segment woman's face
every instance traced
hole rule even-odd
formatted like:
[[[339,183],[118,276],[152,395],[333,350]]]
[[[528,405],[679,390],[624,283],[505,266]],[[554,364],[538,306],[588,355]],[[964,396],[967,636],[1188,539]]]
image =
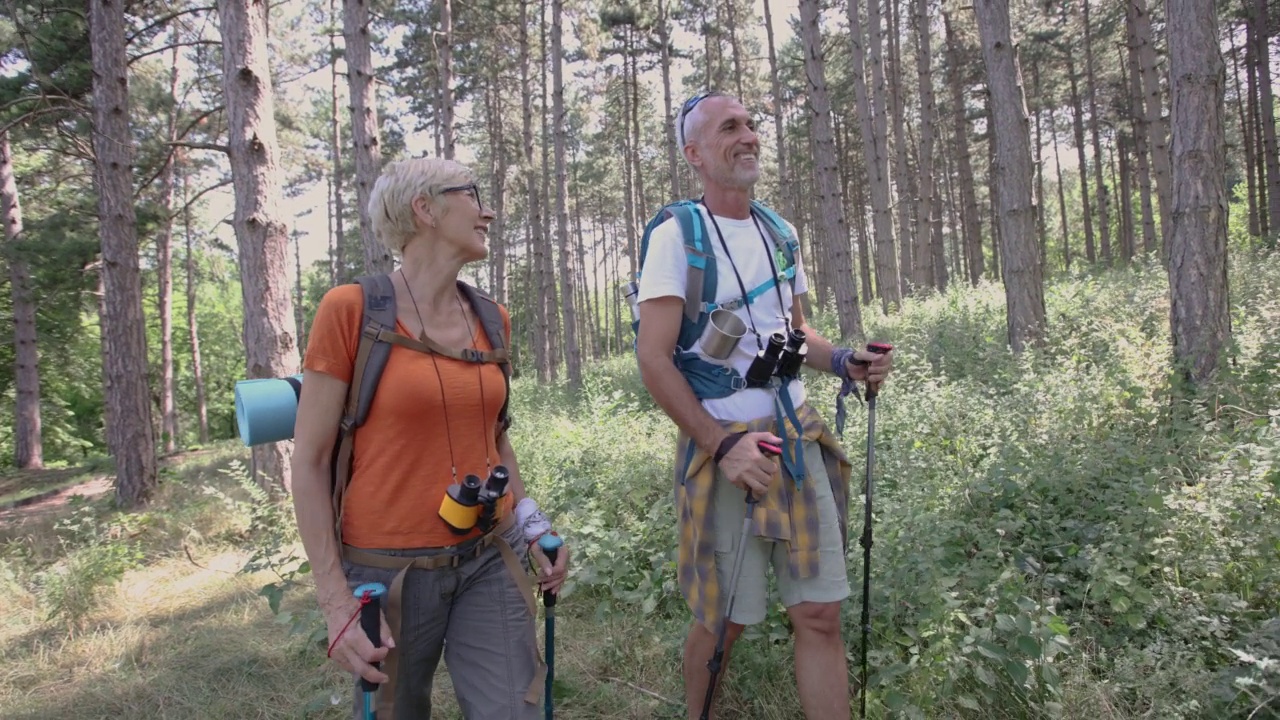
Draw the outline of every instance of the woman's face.
[[[487,237],[489,225],[495,216],[493,210],[484,206],[478,186],[473,182],[444,188],[439,193],[440,204],[448,210],[439,214],[436,230],[440,241],[453,245],[468,262],[484,259],[487,255]]]

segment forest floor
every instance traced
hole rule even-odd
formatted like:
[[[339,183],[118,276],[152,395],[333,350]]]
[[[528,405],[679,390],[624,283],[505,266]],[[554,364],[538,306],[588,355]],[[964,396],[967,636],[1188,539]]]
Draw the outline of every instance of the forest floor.
[[[323,647],[307,642],[272,614],[259,589],[277,578],[270,570],[244,572],[253,550],[236,546],[246,523],[210,494],[240,492],[235,476],[226,470],[244,449],[226,445],[210,455],[171,457],[165,484],[139,522],[127,520],[112,508],[111,477],[91,478],[40,502],[0,513],[0,542],[7,543],[10,561],[0,560],[0,591],[11,590],[9,611],[0,616],[0,702],[6,720],[306,718],[349,718],[349,681],[324,658]],[[557,695],[573,696],[572,707],[557,709],[557,718],[612,718],[634,720],[677,717],[673,648],[638,619],[602,627],[568,603],[562,605],[557,630]],[[104,550],[80,554],[82,561],[49,566],[30,581],[44,592],[34,596],[13,587],[26,572],[17,559],[36,566],[97,533],[87,546]],[[437,719],[461,720],[444,662],[433,686]],[[608,653],[625,641],[649,659],[640,664],[614,665]],[[314,597],[306,591],[286,596],[281,609],[302,616],[314,608]],[[132,550],[125,562],[105,548],[122,548],[127,541]],[[663,679],[662,693],[643,686],[655,678]],[[747,718],[732,711],[724,718]]]

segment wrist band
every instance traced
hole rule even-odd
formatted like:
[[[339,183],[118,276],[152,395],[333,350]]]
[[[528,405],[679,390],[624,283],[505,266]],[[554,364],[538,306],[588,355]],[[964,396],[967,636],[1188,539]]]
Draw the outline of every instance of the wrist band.
[[[528,544],[531,549],[545,533],[557,537],[559,537],[558,533],[553,530],[549,530],[544,533],[540,533],[538,536],[528,540]]]
[[[834,349],[831,362],[831,372],[842,380],[848,381],[848,363],[854,356],[855,351],[847,346]]]
[[[718,448],[714,454],[714,462],[718,465],[737,443],[746,434],[743,432],[737,432],[729,435],[722,440]]]

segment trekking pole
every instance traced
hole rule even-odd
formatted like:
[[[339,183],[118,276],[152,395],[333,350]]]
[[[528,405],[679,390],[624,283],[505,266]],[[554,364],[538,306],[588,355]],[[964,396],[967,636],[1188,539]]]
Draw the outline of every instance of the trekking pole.
[[[361,601],[360,612],[360,625],[375,648],[381,647],[380,600],[387,590],[382,583],[364,583],[354,590],[353,595]],[[378,685],[362,677],[360,683],[363,694],[363,720],[376,720],[376,706],[374,700]],[[375,670],[380,668],[380,663],[374,663]]]
[[[860,708],[861,718],[866,718],[866,701],[868,677],[868,648],[871,632],[869,601],[871,548],[873,544],[872,519],[875,414],[878,390],[868,383],[866,393],[868,412],[868,433],[867,438],[864,516],[864,529],[860,541],[864,551],[861,622],[862,626],[860,696]],[[884,343],[868,343],[867,351],[883,355],[893,350],[892,346]]]
[[[739,544],[737,549],[731,574],[726,610],[721,620],[714,652],[707,665],[710,672],[710,678],[704,699],[700,720],[709,720],[717,679],[722,667],[727,628],[735,602],[736,589],[744,556],[744,550],[749,534],[750,526],[757,500],[749,489],[746,493],[746,512]],[[775,457],[781,455],[781,448],[760,441],[756,446],[767,455]]]
[[[554,640],[556,595],[548,590],[542,593],[545,611],[545,660],[547,667],[544,702],[545,714],[545,720],[553,720],[553,706],[552,689],[554,677]],[[538,543],[552,565],[556,563],[559,549],[563,544],[562,538],[545,532],[539,539]]]

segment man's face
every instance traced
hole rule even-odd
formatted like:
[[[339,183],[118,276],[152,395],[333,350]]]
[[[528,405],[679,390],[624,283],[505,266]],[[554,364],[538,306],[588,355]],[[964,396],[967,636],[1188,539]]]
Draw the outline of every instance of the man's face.
[[[685,149],[686,156],[698,170],[704,184],[712,183],[726,188],[739,190],[751,188],[759,178],[759,142],[755,130],[755,122],[744,107],[736,99],[726,96],[714,96],[701,101],[693,112],[696,126],[693,130],[690,144]]]

